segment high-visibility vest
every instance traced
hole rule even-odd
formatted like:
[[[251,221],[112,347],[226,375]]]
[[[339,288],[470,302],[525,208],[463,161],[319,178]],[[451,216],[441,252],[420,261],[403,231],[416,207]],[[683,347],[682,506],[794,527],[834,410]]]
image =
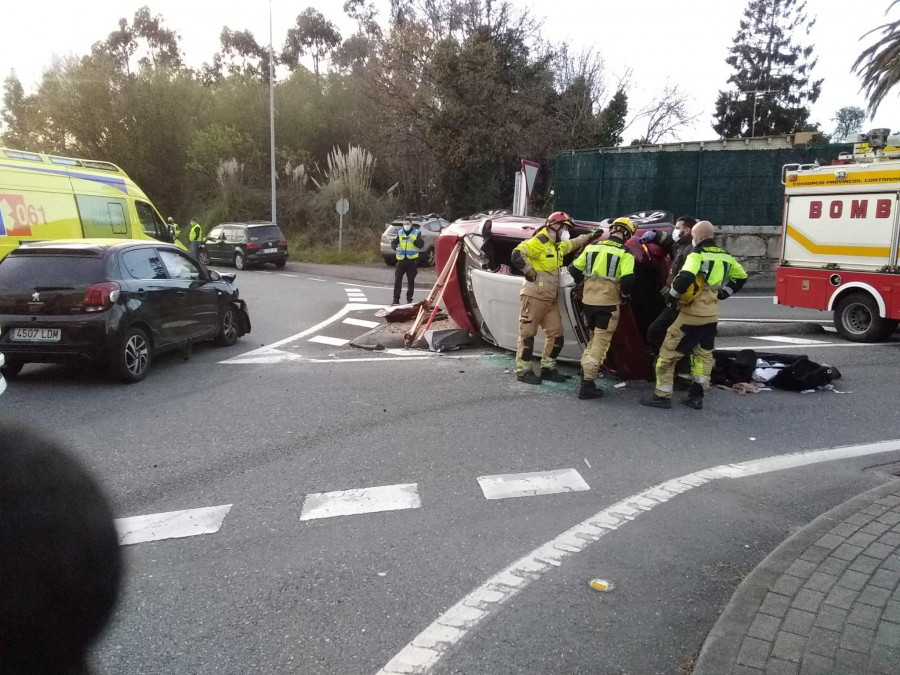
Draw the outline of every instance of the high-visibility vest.
[[[419,255],[419,251],[415,244],[416,239],[420,236],[418,229],[414,228],[407,234],[402,228],[398,234],[399,242],[396,251],[396,260],[405,260],[403,259],[413,260],[417,259]]]
[[[195,223],[191,228],[189,235],[190,241],[202,241],[202,228],[199,223]]]
[[[634,273],[634,257],[623,244],[613,240],[605,240],[587,246],[576,260],[573,265],[584,272],[586,278],[602,278],[614,280]]]

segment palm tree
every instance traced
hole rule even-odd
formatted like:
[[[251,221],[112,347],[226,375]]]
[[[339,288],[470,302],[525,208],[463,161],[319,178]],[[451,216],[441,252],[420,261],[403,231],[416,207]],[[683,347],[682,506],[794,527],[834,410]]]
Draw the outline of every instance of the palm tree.
[[[874,115],[877,109],[891,89],[900,82],[900,19],[886,23],[866,33],[864,37],[880,31],[881,38],[862,52],[851,69],[862,79],[862,89],[866,93],[870,115]],[[893,0],[887,10],[887,14],[900,0]]]

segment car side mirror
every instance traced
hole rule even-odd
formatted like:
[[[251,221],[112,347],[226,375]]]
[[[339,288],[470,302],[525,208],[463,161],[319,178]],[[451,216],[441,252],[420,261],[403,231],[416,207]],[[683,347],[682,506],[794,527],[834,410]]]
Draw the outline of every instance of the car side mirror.
[[[483,219],[476,232],[486,239],[490,237],[492,228],[492,219]]]
[[[221,276],[220,273],[214,270],[210,270],[208,271],[209,275],[209,279],[213,281],[217,281],[221,280]]]

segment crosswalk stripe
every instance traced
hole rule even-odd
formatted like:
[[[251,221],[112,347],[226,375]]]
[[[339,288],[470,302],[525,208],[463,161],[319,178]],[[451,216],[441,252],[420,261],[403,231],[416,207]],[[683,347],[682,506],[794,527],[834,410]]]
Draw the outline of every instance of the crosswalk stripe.
[[[784,336],[751,336],[752,339],[776,342],[781,343],[803,345],[828,344],[828,341],[816,340],[805,338],[800,338]]]
[[[477,478],[486,499],[490,500],[529,496],[554,494],[564,492],[575,492],[589,490],[589,486],[575,468],[568,469],[526,473],[485,476]]]
[[[309,342],[325,344],[333,346],[342,346],[347,344],[350,340],[347,339],[337,338],[326,336],[314,336],[308,340]]]
[[[417,508],[421,507],[417,483],[373,487],[323,493],[308,494],[302,506],[300,520],[306,520]]]
[[[352,318],[347,318],[342,321],[346,324],[368,328],[374,328],[382,324],[378,322],[358,319]]]
[[[219,506],[192,509],[116,519],[115,525],[119,538],[119,544],[123,546],[152,541],[188,537],[218,532],[232,505],[228,504]]]

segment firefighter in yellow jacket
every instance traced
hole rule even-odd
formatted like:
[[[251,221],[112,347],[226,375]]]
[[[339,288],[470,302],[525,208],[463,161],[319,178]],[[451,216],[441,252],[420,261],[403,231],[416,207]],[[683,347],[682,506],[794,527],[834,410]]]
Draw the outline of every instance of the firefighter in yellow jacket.
[[[624,244],[635,232],[635,226],[629,218],[623,216],[612,223],[608,239],[587,245],[579,256],[568,268],[577,282],[584,276],[584,283],[582,304],[589,327],[594,330],[581,360],[582,378],[578,394],[578,399],[589,399],[602,397],[602,391],[596,388],[595,381],[606,356],[619,320],[619,308],[623,301],[629,298],[635,279],[634,273],[635,261],[634,257]]]
[[[681,403],[695,409],[702,409],[704,392],[709,389],[720,301],[726,299],[742,288],[748,276],[738,261],[725,250],[716,246],[713,238],[715,230],[709,221],[700,221],[692,228],[693,250],[687,257],[681,271],[673,280],[667,302],[678,310],[678,315],[667,331],[656,365],[656,386],[654,396],[641,401],[642,405],[661,408],[671,408],[675,365],[685,355],[690,355],[693,382],[687,396]]]
[[[555,212],[548,217],[545,224],[532,238],[519,244],[512,253],[511,258],[513,265],[523,272],[526,279],[520,294],[521,305],[519,321],[518,346],[516,358],[516,372],[518,381],[531,384],[539,384],[544,380],[560,382],[570,379],[556,370],[556,360],[564,344],[562,320],[558,305],[558,291],[560,283],[560,272],[565,255],[579,251],[591,237],[585,234],[570,240],[571,228],[575,226],[569,215],[563,212]],[[534,346],[534,338],[539,328],[543,329],[546,337],[541,360],[541,376],[535,375],[531,363]]]

